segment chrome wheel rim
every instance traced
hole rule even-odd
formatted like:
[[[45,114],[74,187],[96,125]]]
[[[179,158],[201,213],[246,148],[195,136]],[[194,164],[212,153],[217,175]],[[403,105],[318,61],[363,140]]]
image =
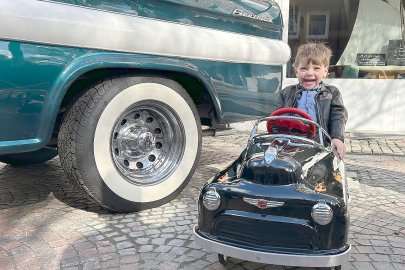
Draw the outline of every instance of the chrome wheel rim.
[[[162,182],[172,174],[176,169],[184,153],[185,137],[184,129],[180,119],[175,111],[170,107],[161,102],[153,100],[148,100],[133,104],[122,113],[115,123],[111,135],[111,155],[117,169],[127,180],[134,184],[141,185],[153,185]]]

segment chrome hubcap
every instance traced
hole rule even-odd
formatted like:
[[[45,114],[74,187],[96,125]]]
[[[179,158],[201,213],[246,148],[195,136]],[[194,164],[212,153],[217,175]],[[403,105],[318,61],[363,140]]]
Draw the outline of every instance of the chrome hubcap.
[[[163,181],[176,169],[179,162],[183,155],[185,138],[184,129],[178,116],[175,111],[159,101],[146,101],[135,104],[124,112],[115,123],[111,137],[111,154],[117,168],[125,177],[129,181],[135,184],[142,185],[147,185],[156,184]]]

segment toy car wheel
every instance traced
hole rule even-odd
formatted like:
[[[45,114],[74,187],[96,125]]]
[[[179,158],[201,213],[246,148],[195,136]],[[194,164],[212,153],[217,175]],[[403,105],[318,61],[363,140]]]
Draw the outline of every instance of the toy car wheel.
[[[38,150],[30,152],[2,155],[0,157],[0,162],[6,163],[14,166],[18,166],[31,165],[41,163],[50,160],[56,156],[58,155],[58,151],[55,149],[51,149],[43,148]]]
[[[85,194],[102,207],[119,212],[136,211],[157,206],[168,202],[178,195],[185,186],[196,169],[201,147],[201,133],[200,122],[196,108],[188,93],[176,82],[164,78],[152,77],[122,77],[102,82],[88,91],[77,101],[64,118],[59,135],[59,145],[60,159],[64,169],[74,185],[81,187]]]
[[[219,262],[223,265],[226,265],[228,261],[228,256],[222,254],[218,254],[218,258]]]

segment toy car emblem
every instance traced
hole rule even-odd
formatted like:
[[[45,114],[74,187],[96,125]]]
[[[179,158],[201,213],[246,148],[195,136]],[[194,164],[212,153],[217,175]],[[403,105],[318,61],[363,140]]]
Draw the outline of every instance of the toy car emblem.
[[[263,199],[256,199],[245,197],[244,196],[243,200],[248,203],[252,205],[256,206],[261,209],[277,207],[285,205],[284,204],[284,202],[274,201],[267,200]]]
[[[267,202],[268,201],[264,200],[259,199],[257,203],[257,206],[262,209],[265,209],[267,206]]]

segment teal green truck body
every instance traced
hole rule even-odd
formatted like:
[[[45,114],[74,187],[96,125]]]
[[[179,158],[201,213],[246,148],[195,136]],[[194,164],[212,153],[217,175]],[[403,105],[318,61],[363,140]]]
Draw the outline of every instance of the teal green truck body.
[[[0,0],[0,117],[0,161],[7,162],[8,155],[21,155],[42,149],[60,150],[58,136],[66,114],[78,100],[100,81],[124,77],[149,77],[166,79],[176,83],[188,93],[197,112],[199,134],[202,125],[218,128],[230,123],[253,119],[266,115],[274,109],[277,92],[281,89],[282,65],[288,61],[290,52],[288,46],[281,41],[283,25],[280,9],[275,2],[246,0],[234,1],[174,1],[166,0],[142,1],[128,0],[106,1],[99,0],[15,1]],[[90,197],[110,209],[137,209],[110,206],[89,192]],[[151,138],[139,131],[136,138]],[[152,198],[148,203],[162,200]]]

